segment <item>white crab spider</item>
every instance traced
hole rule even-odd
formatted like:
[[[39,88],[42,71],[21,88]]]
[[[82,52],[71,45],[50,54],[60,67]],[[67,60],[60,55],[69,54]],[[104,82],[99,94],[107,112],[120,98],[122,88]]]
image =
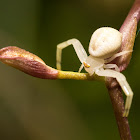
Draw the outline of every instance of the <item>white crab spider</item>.
[[[82,64],[79,70],[79,72],[81,71],[84,66],[85,70],[90,74],[88,75],[93,75],[94,73],[100,76],[104,76],[116,78],[122,89],[127,97],[126,99],[125,110],[123,116],[126,117],[128,116],[132,101],[133,95],[133,93],[129,85],[126,80],[125,76],[119,72],[119,69],[117,65],[115,64],[105,64],[110,62],[117,57],[118,57],[127,53],[132,52],[130,51],[125,51],[118,53],[117,53],[121,46],[122,38],[122,34],[117,30],[110,27],[103,27],[98,29],[93,33],[89,45],[89,53],[90,55],[88,56],[79,40],[75,39],[71,39],[62,43],[57,45],[57,52],[56,57],[57,65],[57,69],[61,70],[61,57],[62,49],[63,49],[70,45],[74,45],[73,46],[79,59]],[[115,70],[111,70],[111,68],[115,68]]]

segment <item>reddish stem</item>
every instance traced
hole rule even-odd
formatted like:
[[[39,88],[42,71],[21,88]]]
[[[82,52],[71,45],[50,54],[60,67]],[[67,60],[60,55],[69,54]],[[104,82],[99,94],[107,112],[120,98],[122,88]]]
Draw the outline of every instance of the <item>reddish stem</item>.
[[[128,120],[127,118],[123,117],[124,107],[124,102],[120,86],[119,85],[114,78],[107,78],[107,82],[106,82],[109,93],[113,107],[117,123],[121,139],[122,140],[132,140],[132,137],[130,131]],[[123,24],[120,29],[120,31],[123,35],[121,51],[126,50],[132,50],[135,38],[135,36],[137,24],[139,22],[140,18],[140,0],[135,0],[135,1]],[[125,55],[120,57],[114,61],[119,67],[121,71],[122,71],[127,68],[131,58],[131,54],[127,54]]]

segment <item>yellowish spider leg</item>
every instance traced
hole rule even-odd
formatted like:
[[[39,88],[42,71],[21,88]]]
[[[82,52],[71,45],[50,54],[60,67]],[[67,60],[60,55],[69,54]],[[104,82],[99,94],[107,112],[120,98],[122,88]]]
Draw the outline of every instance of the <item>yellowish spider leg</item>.
[[[70,45],[73,45],[75,51],[81,63],[82,63],[86,60],[87,56],[86,52],[83,47],[79,40],[75,39],[71,39],[69,40],[64,42],[57,45],[56,60],[56,65],[57,69],[61,70],[61,64],[62,50],[63,49]]]
[[[122,74],[116,71],[110,70],[98,69],[100,70],[96,70],[95,73],[100,76],[104,76],[116,78],[122,89],[127,97],[126,96],[125,110],[123,116],[123,117],[127,117],[128,116],[132,101],[133,97],[133,92],[130,87],[126,80],[125,76]]]
[[[84,67],[84,64],[82,63],[78,71],[80,73]]]

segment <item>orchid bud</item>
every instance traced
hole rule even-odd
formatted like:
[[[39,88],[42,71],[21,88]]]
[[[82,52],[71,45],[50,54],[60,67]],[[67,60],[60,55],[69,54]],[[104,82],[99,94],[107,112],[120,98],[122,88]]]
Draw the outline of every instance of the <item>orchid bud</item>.
[[[8,46],[10,47],[7,47],[0,49],[0,61],[6,64],[22,71],[32,76],[44,79],[57,79],[58,74],[58,70],[52,68],[46,65],[44,61],[37,56],[29,52],[17,47],[13,46]]]

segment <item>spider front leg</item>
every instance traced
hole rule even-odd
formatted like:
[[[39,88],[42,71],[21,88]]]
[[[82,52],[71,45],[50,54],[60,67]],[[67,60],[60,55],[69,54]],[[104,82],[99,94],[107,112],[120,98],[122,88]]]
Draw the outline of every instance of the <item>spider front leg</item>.
[[[115,54],[111,57],[105,60],[105,63],[109,63],[110,62],[116,58],[126,54],[129,53],[131,53],[133,51],[131,50],[127,51],[123,51]]]
[[[125,76],[122,74],[118,72],[113,70],[109,70],[99,69],[100,70],[96,70],[95,73],[100,76],[104,76],[116,78],[116,79],[120,85],[122,89],[127,97],[126,96],[125,110],[123,116],[123,117],[127,117],[128,116],[132,101],[133,97],[133,92],[130,87],[126,80]]]
[[[87,56],[87,54],[79,40],[75,39],[71,39],[69,40],[64,42],[57,45],[56,60],[56,65],[57,69],[61,70],[61,64],[62,50],[63,49],[70,45],[74,45],[73,46],[78,57],[81,63],[82,63],[86,60]]]

